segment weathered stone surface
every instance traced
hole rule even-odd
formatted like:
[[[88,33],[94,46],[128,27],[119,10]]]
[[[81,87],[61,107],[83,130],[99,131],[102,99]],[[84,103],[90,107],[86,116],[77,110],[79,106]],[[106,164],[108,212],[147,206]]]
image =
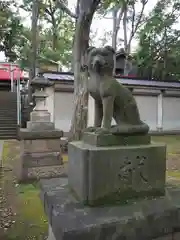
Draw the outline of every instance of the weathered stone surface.
[[[27,126],[28,130],[34,131],[38,131],[42,130],[40,131],[50,130],[54,130],[55,128],[55,124],[52,122],[27,122]]]
[[[84,203],[93,205],[100,204],[123,202],[133,197],[144,196],[152,196],[162,194],[164,194],[166,163],[166,147],[163,145],[152,145],[154,144],[135,146],[126,146],[104,147],[100,147],[92,146],[81,141],[79,142],[75,142],[69,143],[68,151],[69,167],[68,178],[70,187],[78,198],[78,199]]]
[[[61,169],[63,164],[62,157],[60,153],[61,152],[53,152],[49,153],[45,152],[47,153],[40,153],[22,154],[18,162],[17,160],[16,174],[18,182],[26,182],[29,180],[36,180],[41,178],[45,178],[56,177],[61,176],[61,171],[59,173],[59,168]]]
[[[24,168],[40,167],[47,166],[53,166],[62,164],[62,157],[60,153],[61,152],[48,152],[42,153],[44,152],[39,152],[37,153],[26,153],[22,155],[22,163]]]
[[[37,131],[39,130],[33,131],[29,131],[31,130],[21,128],[19,134],[19,138],[25,140],[43,139],[60,139],[63,135],[63,131],[57,129],[51,130]]]
[[[59,139],[35,139],[33,140],[22,140],[21,143],[21,148],[23,149],[24,153],[43,152],[55,152],[60,150],[60,143]]]
[[[40,73],[38,77],[37,75],[36,77],[32,79],[31,84],[33,87],[40,88],[40,89],[42,88],[49,87],[54,85],[54,82],[50,81],[48,78],[44,78],[44,75],[43,77]]]
[[[174,233],[173,236],[172,240],[180,240],[180,232],[178,233]]]
[[[47,179],[55,178],[60,177],[67,177],[67,172],[64,171],[65,169],[64,165],[56,165],[54,166],[47,166],[32,168],[28,168],[26,177],[27,176],[26,180],[24,177],[24,182],[31,182],[32,180]]]
[[[70,194],[68,186],[68,181],[66,178],[62,179],[41,180],[41,198],[44,204],[45,211],[47,215],[52,232],[51,236],[55,238],[50,238],[47,240],[82,240],[86,239],[91,240],[124,240],[122,239],[131,240],[154,240],[159,237],[167,236],[180,229],[180,188],[178,187],[167,186],[165,196],[153,199],[149,199],[135,201],[131,201],[127,204],[118,206],[109,206],[90,208],[92,207],[85,207]]]
[[[168,235],[160,237],[154,239],[154,238],[151,240],[174,240],[172,237],[174,236],[172,234],[168,234]]]
[[[95,103],[95,107],[94,130],[96,133],[101,132],[110,132],[116,134],[134,134],[147,133],[149,129],[148,125],[141,121],[139,112],[137,104],[130,90],[121,84],[113,77],[114,59],[115,52],[113,48],[109,46],[106,46],[103,48],[90,47],[87,51],[87,63],[89,75],[88,82],[88,91],[94,99]],[[113,117],[117,125],[113,128],[111,128],[111,124]],[[88,130],[92,131],[92,128]]]
[[[21,154],[18,162],[17,163],[16,174],[19,182],[26,182],[32,179],[40,179],[40,178],[56,176],[56,177],[60,176],[58,169],[63,163],[60,145],[60,137],[54,136],[52,137],[53,133],[48,132],[49,135],[46,135],[47,131],[42,132],[41,137],[35,138],[34,132],[30,131],[24,131],[31,135],[25,135],[23,140],[21,138]],[[61,131],[56,132],[60,135]],[[46,136],[43,138],[44,134]],[[57,170],[53,170],[57,168]],[[34,169],[37,168],[37,170]]]
[[[134,135],[128,136],[109,134],[104,134],[102,135],[91,132],[85,132],[83,135],[82,141],[91,145],[98,146],[111,146],[130,145],[137,145],[150,144],[151,139],[150,135]]]
[[[34,167],[28,168],[23,168],[22,165],[20,169],[19,166],[16,169],[17,181],[20,183],[27,183],[32,181],[36,181],[42,179],[48,179],[60,177],[67,177],[67,175],[68,174],[64,173],[64,169],[63,165],[57,164],[59,165],[43,166],[37,167],[37,166],[33,168]]]
[[[155,238],[151,239],[153,240],[180,240],[180,232],[176,233],[178,232],[174,232],[172,233],[161,237]],[[51,240],[50,238],[49,240]]]
[[[50,122],[50,113],[48,111],[44,111],[43,110],[39,111],[35,111],[31,112],[30,117],[31,121],[34,122]]]

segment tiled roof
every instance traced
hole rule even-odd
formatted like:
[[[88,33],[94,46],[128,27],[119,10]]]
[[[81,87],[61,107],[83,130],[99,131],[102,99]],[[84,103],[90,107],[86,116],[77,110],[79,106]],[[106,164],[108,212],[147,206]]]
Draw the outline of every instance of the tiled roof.
[[[74,77],[73,74],[67,74],[59,73],[53,72],[55,73],[50,73],[46,72],[48,73],[43,73],[43,75],[44,77],[49,79],[51,80],[55,80],[59,81],[57,80],[68,81],[74,81]]]
[[[180,81],[164,81],[148,80],[132,79],[134,78],[117,77],[116,79],[121,83],[125,85],[134,86],[147,86],[163,88],[179,88],[180,90]],[[74,81],[74,77],[72,73],[66,73],[48,72],[44,72],[43,75],[49,79],[55,81],[59,81],[72,82]]]
[[[0,63],[0,81],[6,80],[7,81],[11,79],[10,69],[10,65],[12,64],[9,63]],[[21,80],[23,77],[24,79],[23,72],[18,66],[18,65],[13,64],[12,69],[13,67],[13,79],[16,80],[17,80],[18,76],[19,73],[20,75]]]

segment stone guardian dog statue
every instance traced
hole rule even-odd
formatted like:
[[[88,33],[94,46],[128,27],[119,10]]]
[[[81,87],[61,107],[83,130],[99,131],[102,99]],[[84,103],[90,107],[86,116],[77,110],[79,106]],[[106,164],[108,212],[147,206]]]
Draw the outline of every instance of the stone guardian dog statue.
[[[146,134],[149,130],[148,125],[141,121],[140,116],[138,109],[137,104],[130,90],[117,81],[113,76],[114,58],[115,51],[111,46],[107,46],[103,48],[99,48],[91,47],[87,50],[87,63],[89,75],[88,86],[88,92],[93,98],[95,102],[95,113],[94,126],[86,129],[85,132],[93,132],[101,134],[105,133],[109,133],[121,135],[129,135]],[[111,127],[111,124],[113,117],[117,125]]]

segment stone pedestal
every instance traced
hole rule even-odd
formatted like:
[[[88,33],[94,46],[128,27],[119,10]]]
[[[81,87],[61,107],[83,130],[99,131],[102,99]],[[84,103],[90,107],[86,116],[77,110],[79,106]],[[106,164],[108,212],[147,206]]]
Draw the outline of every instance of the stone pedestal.
[[[60,143],[60,139],[63,135],[63,131],[55,129],[54,123],[51,122],[51,117],[46,107],[46,99],[48,95],[44,90],[45,87],[52,86],[52,83],[46,79],[42,77],[36,77],[32,82],[35,87],[37,88],[33,96],[35,99],[36,105],[30,115],[30,120],[27,124],[27,129],[20,129],[21,149],[21,154],[18,166],[17,167],[17,177],[20,182],[25,182],[31,180],[36,180],[42,178],[49,178],[54,177],[61,176],[62,172],[62,159]]]
[[[49,236],[48,240],[82,240],[86,239],[107,240],[141,240],[154,239],[167,233],[171,233],[180,223],[178,211],[179,211],[179,203],[175,204],[176,196],[180,201],[180,194],[176,195],[178,190],[165,189],[166,157],[166,145],[152,144],[148,135],[130,136],[99,135],[92,133],[85,133],[81,141],[69,143],[68,154],[68,179],[62,178],[50,180],[45,180],[41,181],[41,196],[49,222]]]
[[[145,145],[138,145],[106,147],[98,147],[87,144],[81,141],[82,142],[73,142],[69,144],[68,154],[69,158],[69,173],[68,171],[69,186],[81,202],[92,205],[103,205],[106,203],[114,204],[128,200],[134,197],[150,196],[163,195],[165,188],[166,158],[166,149],[164,145],[155,145],[151,144]]]
[[[44,131],[30,131],[27,129],[21,129],[20,136],[21,134],[21,153],[18,165],[16,170],[17,174],[17,178],[19,182],[27,182],[33,180],[38,180],[41,178],[48,178],[61,176],[62,172],[62,158],[60,146],[60,139],[63,135],[62,131],[58,130]]]
[[[179,240],[180,233],[180,188],[178,187],[167,186],[165,196],[152,199],[130,200],[127,204],[115,206],[85,207],[70,193],[67,179],[59,178],[57,179],[41,180],[41,198],[47,215],[49,220],[49,235],[48,240],[116,240],[170,240],[172,239]]]

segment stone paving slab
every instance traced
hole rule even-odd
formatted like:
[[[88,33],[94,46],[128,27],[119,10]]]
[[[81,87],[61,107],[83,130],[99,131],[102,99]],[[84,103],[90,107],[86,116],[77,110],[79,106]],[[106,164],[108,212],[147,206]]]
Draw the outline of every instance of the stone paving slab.
[[[150,240],[176,232],[180,232],[180,188],[169,184],[166,188],[166,196],[153,199],[145,199],[136,201],[129,201],[129,204],[118,206],[86,207],[79,203],[70,192],[68,186],[68,178],[64,178],[60,179],[41,180],[41,198],[44,204],[45,211],[47,215],[55,239],[70,240],[92,239],[101,240],[115,240],[119,239],[134,240]]]

